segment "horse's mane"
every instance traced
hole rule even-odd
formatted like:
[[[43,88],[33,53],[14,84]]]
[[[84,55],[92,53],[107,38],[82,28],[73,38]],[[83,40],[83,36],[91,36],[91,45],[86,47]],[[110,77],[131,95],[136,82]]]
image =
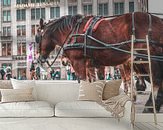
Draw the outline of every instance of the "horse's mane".
[[[71,15],[67,15],[65,16],[64,16],[58,19],[55,19],[46,24],[44,30],[45,30],[44,34],[50,34],[54,32],[58,29],[58,30],[62,32],[66,31],[63,29],[67,28],[72,29],[73,24],[77,22],[77,19],[78,21],[81,17],[82,19],[82,15],[77,15],[73,16]]]

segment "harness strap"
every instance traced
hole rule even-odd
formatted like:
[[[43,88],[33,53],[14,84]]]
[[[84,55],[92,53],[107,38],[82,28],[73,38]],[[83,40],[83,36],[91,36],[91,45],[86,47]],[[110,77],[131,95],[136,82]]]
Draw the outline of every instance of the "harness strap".
[[[85,35],[92,35],[92,32],[95,26],[100,19],[101,21],[101,17],[97,16],[95,18],[94,16],[88,27],[85,33]]]
[[[149,20],[149,26],[148,31],[149,39],[151,39],[152,33],[152,19],[151,14],[148,14]]]
[[[87,22],[84,27],[83,32],[85,33],[93,19],[93,17],[91,17]]]
[[[83,17],[77,21],[76,30],[77,31],[73,31],[77,34],[78,34],[80,25],[82,22]],[[75,44],[77,40],[77,37],[75,37],[74,42]]]
[[[102,17],[96,16],[95,18],[94,16],[91,20],[89,19],[87,23],[89,23],[89,25],[87,28],[87,31],[86,29],[84,36],[85,34],[84,39],[84,56],[86,56],[86,52],[87,46],[86,48],[88,41],[89,43],[87,36],[90,35],[91,37],[93,29],[96,24],[101,18]],[[90,21],[91,22],[89,22],[89,21]]]
[[[92,21],[93,23],[92,19],[93,21],[93,17],[91,17],[87,22],[84,27],[83,32],[85,33],[90,26],[91,24]],[[102,19],[98,20],[95,24],[93,28],[93,31],[96,31],[97,28],[101,22],[105,20],[103,17]]]
[[[78,20],[74,28],[74,30],[73,28],[71,34],[69,34],[64,42],[63,46],[64,44],[64,46],[69,43],[75,43],[77,39],[75,36],[75,39],[71,39],[73,38],[72,35],[77,34],[78,34],[79,27],[81,23],[83,18],[82,18]],[[73,42],[73,40],[74,40],[74,41]]]
[[[98,21],[96,23],[93,28],[93,31],[96,31],[97,28],[102,21],[105,21],[105,19],[103,18]]]
[[[134,15],[134,11],[132,14],[132,33],[135,37],[135,24]]]

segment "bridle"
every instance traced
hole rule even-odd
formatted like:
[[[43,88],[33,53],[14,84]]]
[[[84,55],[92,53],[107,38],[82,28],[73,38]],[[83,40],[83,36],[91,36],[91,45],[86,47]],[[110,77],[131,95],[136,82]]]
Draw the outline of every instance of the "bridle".
[[[65,39],[62,45],[61,47],[60,45],[60,48],[51,64],[49,62],[47,59],[44,61],[42,59],[40,54],[39,58],[37,59],[37,63],[39,63],[42,67],[42,63],[47,63],[48,67],[48,68],[52,68],[52,66],[56,61],[60,54],[66,44],[70,43],[72,39],[72,36],[75,32],[77,35],[79,28],[79,27],[82,21],[83,17],[79,19],[78,18],[77,22],[76,22],[74,27],[71,26],[71,30],[73,31],[70,31],[70,32]],[[43,30],[39,31],[42,32],[40,36],[39,34],[39,40],[35,40],[37,41],[35,42],[39,44],[39,52],[41,55],[41,44],[42,38],[44,34],[43,35]],[[62,53],[63,54],[61,55],[66,57],[66,55]],[[75,40],[76,42],[76,37]]]

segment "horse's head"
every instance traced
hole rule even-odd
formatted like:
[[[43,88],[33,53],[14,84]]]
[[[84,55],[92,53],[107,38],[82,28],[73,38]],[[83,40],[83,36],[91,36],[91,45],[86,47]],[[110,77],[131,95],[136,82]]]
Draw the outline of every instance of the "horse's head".
[[[46,24],[41,24],[43,23],[41,20],[40,29],[39,31],[38,29],[38,36],[40,40],[37,40],[41,42],[39,42],[40,50],[40,54],[39,61],[46,62],[46,60],[48,57],[50,53],[56,46],[57,45],[61,46],[61,48],[63,47],[64,43],[68,43],[69,40],[69,43],[72,39],[73,42],[73,40],[72,38],[71,40],[69,35],[70,35],[76,32],[76,30],[79,30],[79,32],[83,32],[83,28],[85,23],[88,18],[83,22],[82,20],[82,16],[81,15],[78,15],[74,16],[65,16],[60,18],[56,20],[54,20]],[[81,50],[64,50],[63,48],[64,52],[62,52],[66,55],[66,59],[67,58],[71,61],[71,65],[72,65],[77,75],[79,75],[81,79],[85,79],[86,77],[86,73],[85,68],[86,65],[85,60],[83,57],[83,51]],[[78,40],[81,39],[80,37]]]
[[[47,59],[51,51],[53,51],[56,45],[63,46],[63,45],[68,38],[74,26],[79,18],[81,18],[81,15],[76,15],[78,16],[65,16],[60,18],[56,20],[51,21],[45,25],[42,19],[40,19],[40,26],[37,33],[36,37],[38,37],[36,42],[39,43],[40,53],[40,58],[42,61],[46,61],[44,60]]]

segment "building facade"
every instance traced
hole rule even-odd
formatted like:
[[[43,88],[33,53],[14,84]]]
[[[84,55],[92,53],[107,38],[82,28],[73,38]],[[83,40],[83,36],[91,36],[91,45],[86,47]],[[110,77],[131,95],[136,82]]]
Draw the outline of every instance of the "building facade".
[[[0,0],[0,58],[0,68],[5,68],[10,66],[12,70],[12,76],[19,78],[24,73],[26,73],[28,79],[29,77],[29,70],[31,62],[35,55],[35,47],[36,45],[35,40],[35,36],[37,28],[39,23],[39,19],[42,18],[47,22],[52,19],[58,18],[67,14],[74,15],[76,14],[93,15],[112,16],[140,10],[142,9],[139,6],[139,0]],[[65,67],[63,67],[59,58],[56,63],[52,66],[56,69],[59,69],[61,73],[61,78],[66,78],[65,74]],[[50,59],[53,59],[58,49],[55,49]]]

